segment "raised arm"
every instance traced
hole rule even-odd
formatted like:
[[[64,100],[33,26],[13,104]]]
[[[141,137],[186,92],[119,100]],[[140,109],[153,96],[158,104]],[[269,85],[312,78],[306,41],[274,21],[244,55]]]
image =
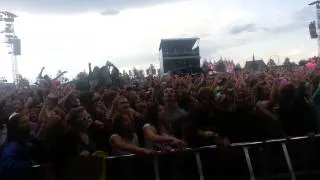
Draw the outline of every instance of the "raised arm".
[[[43,70],[44,72],[45,67],[42,67],[40,73],[38,74],[38,78],[42,78]]]
[[[64,71],[60,73],[52,80],[57,80],[58,79],[66,73],[68,72],[66,71]]]

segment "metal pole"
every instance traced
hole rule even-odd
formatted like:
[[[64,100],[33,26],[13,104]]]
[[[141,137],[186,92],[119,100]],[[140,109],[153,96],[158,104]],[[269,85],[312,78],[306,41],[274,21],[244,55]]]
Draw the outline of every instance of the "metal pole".
[[[199,176],[199,180],[204,180],[203,170],[202,165],[200,154],[201,153],[197,152],[195,154],[197,166]]]
[[[319,36],[320,30],[320,5],[318,2],[316,5],[317,12],[316,10],[317,16],[317,25],[318,39],[317,38],[318,42],[318,57],[320,57],[320,34]]]
[[[244,150],[245,157],[249,172],[250,176],[250,178],[251,180],[255,180],[255,177],[251,161],[248,149],[248,147],[243,147],[243,152]]]
[[[156,156],[154,156],[154,168],[155,180],[160,180],[159,166],[158,157]]]
[[[12,54],[12,69],[13,81],[15,84],[16,86],[18,82],[18,76],[17,78],[18,74],[17,63],[17,59],[16,55],[14,55],[13,51]],[[14,44],[13,46],[12,44],[12,50],[13,48]]]
[[[296,180],[295,174],[293,168],[290,157],[288,152],[287,147],[285,143],[281,143],[283,152],[285,157],[286,162],[288,167],[291,178],[291,180]]]

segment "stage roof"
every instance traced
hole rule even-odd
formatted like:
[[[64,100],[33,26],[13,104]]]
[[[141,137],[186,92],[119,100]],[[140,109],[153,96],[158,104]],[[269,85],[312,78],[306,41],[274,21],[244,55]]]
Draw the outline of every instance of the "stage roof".
[[[196,43],[201,39],[198,38],[177,38],[173,39],[161,39],[159,50],[160,50],[164,47],[168,49],[179,48],[181,48],[192,49]]]

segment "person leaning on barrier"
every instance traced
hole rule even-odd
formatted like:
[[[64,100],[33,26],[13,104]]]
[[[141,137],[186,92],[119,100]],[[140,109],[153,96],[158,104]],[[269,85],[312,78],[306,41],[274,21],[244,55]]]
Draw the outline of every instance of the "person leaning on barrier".
[[[171,128],[169,123],[165,121],[165,114],[164,107],[156,104],[149,107],[146,114],[146,119],[145,119],[147,123],[144,125],[143,129],[145,137],[147,140],[146,147],[151,148],[162,151],[171,150],[178,148],[182,148],[186,146],[185,142],[173,136],[172,135],[172,128]]]
[[[199,102],[196,108],[189,113],[188,122],[186,126],[186,130],[185,134],[187,142],[190,146],[197,147],[216,144],[218,145],[229,146],[230,142],[228,137],[226,136],[224,126],[222,122],[225,115],[224,111],[218,108],[214,101],[215,97],[213,89],[208,88],[201,88],[198,96]]]
[[[123,114],[118,114],[114,117],[113,122],[113,133],[110,138],[110,142],[112,147],[112,154],[118,156],[116,155],[137,154],[152,154],[156,152],[153,150],[148,149],[140,147],[139,146],[139,142],[137,134],[136,134],[132,119],[127,115]]]

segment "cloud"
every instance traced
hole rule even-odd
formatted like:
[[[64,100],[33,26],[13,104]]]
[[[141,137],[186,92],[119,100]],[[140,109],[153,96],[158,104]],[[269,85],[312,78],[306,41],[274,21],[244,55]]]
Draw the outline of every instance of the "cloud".
[[[242,33],[249,32],[253,32],[264,31],[268,33],[272,33],[276,34],[281,33],[287,33],[297,31],[303,28],[307,28],[309,23],[309,22],[314,19],[311,17],[315,17],[315,11],[313,7],[308,7],[297,11],[293,13],[289,16],[289,19],[285,19],[283,23],[279,24],[279,22],[258,25],[258,23],[248,23],[240,25],[236,25],[230,28],[229,34],[234,35],[238,35]]]
[[[291,20],[283,25],[272,27],[267,27],[261,28],[264,30],[269,32],[278,33],[285,33],[299,30],[303,28],[305,28],[307,29],[309,22],[315,19],[316,12],[314,7],[307,7],[293,13],[291,16]]]
[[[106,16],[111,15],[115,15],[120,13],[120,11],[115,9],[109,9],[108,11],[108,9],[104,11],[99,14]]]
[[[231,30],[229,32],[230,34],[235,35],[239,34],[243,32],[253,32],[257,30],[256,24],[252,23],[248,23],[248,24],[241,25],[237,25],[231,28]]]
[[[19,11],[31,13],[70,13],[93,12],[103,12],[100,14],[107,15],[112,15],[116,14],[122,10],[132,8],[155,5],[179,1],[184,1],[182,0],[43,0],[39,1],[23,0],[0,0],[0,6],[4,9],[10,11]]]

